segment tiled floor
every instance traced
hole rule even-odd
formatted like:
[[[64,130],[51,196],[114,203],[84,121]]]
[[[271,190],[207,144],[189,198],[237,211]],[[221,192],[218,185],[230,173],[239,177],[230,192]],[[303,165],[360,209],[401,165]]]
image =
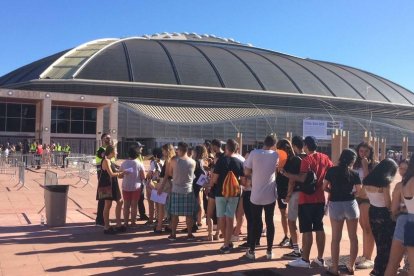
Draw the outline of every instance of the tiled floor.
[[[42,185],[44,170],[35,171],[27,170],[26,175],[26,186],[30,189],[15,187],[16,181],[7,176],[0,174],[0,275],[45,275],[52,274],[75,275],[197,275],[220,274],[249,275],[321,275],[323,269],[298,269],[286,268],[287,261],[279,258],[290,249],[274,248],[275,259],[269,262],[264,258],[265,249],[261,246],[256,253],[257,259],[254,263],[243,258],[244,251],[236,248],[230,255],[218,255],[220,242],[204,242],[201,238],[206,235],[205,226],[195,234],[197,239],[191,242],[185,241],[184,234],[175,242],[169,242],[164,235],[153,235],[149,227],[140,224],[126,233],[114,236],[103,235],[102,228],[94,227],[96,183],[96,176],[91,177],[91,184],[82,188],[83,183],[79,183],[74,187],[70,187],[68,204],[67,225],[58,229],[39,225],[44,203]],[[282,239],[282,233],[278,211],[275,215],[276,227],[275,243]],[[330,233],[329,220],[325,218],[327,235],[326,256],[329,256],[330,246]],[[78,180],[75,176],[59,179],[60,184],[75,184]],[[341,246],[342,253],[347,254],[349,247],[346,231],[344,231],[344,239]],[[368,275],[369,271],[358,271],[355,275]],[[62,178],[65,174],[59,169],[55,169]],[[312,257],[317,253],[313,247]],[[184,222],[178,226],[184,228]],[[265,244],[264,237],[261,244]]]

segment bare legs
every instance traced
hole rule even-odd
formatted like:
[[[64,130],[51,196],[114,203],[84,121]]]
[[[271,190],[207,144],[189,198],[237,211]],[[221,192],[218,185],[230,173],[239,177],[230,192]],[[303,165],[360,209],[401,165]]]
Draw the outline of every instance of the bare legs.
[[[402,259],[405,251],[405,248],[402,242],[398,240],[393,239],[392,243],[390,256],[384,276],[392,276],[397,275],[397,272]]]
[[[156,230],[162,231],[162,226],[165,214],[165,205],[159,204],[161,203],[156,203],[157,213],[157,223]]]
[[[243,197],[240,197],[237,210],[236,211],[236,225],[234,229],[233,234],[235,236],[239,236],[241,232],[241,230],[244,220],[244,214],[243,201]]]
[[[375,242],[372,232],[369,220],[369,208],[370,204],[364,203],[359,205],[360,211],[360,215],[359,222],[361,226],[363,233],[363,254],[362,256],[366,258],[366,259],[371,261],[374,248]]]
[[[281,216],[281,221],[284,234],[285,237],[289,236],[288,235],[288,223],[287,212],[287,208],[281,209],[279,207],[279,209]]]
[[[137,205],[138,201],[136,200],[129,201],[125,200],[124,203],[123,215],[124,217],[124,225],[127,226],[129,222],[129,216],[131,213],[131,224],[135,224],[136,223],[137,211]]]
[[[104,219],[104,228],[105,230],[109,229],[110,225],[110,220],[109,218],[110,210],[112,206],[112,200],[105,200],[104,213],[103,211]],[[117,227],[120,227],[122,225],[121,218],[121,214],[122,210],[123,200],[119,200],[117,201],[116,202],[116,207],[115,211],[116,219],[116,223]]]

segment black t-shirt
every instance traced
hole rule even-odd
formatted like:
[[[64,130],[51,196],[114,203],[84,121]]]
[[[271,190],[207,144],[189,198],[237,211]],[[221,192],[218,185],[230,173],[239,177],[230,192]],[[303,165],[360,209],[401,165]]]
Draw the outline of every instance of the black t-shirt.
[[[237,178],[240,179],[240,177],[244,176],[244,172],[243,163],[242,161],[234,157],[230,157],[224,156],[220,158],[219,158],[216,164],[214,169],[214,173],[219,175],[217,182],[214,186],[214,193],[216,197],[222,197],[222,191],[224,179],[226,178],[227,174],[231,169]]]
[[[354,192],[353,190],[355,185],[361,184],[361,181],[357,171],[349,169],[349,178],[346,174],[346,172],[343,167],[335,166],[336,167],[329,168],[324,178],[331,183],[330,201],[350,201],[355,199]]]
[[[285,165],[284,168],[285,171],[292,174],[299,174],[300,172],[301,161],[304,156],[302,155],[298,155],[300,156],[295,156],[288,160]],[[300,182],[296,182],[296,184],[294,188],[294,191],[299,191],[300,189]],[[287,184],[289,180],[287,178]]]

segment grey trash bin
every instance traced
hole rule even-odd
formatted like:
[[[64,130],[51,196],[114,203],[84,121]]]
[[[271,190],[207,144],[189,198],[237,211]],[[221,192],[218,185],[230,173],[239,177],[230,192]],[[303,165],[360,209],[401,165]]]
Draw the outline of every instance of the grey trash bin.
[[[47,226],[52,227],[60,226],[64,226],[66,222],[67,202],[69,185],[48,185],[44,187],[45,191],[44,192]]]

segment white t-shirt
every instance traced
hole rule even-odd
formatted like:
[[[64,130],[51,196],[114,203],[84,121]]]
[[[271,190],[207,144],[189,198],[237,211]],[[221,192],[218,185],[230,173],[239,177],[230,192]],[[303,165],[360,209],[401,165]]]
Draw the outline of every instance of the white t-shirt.
[[[252,169],[252,185],[250,201],[256,205],[266,205],[275,202],[277,197],[276,192],[276,174],[275,176],[276,167],[279,158],[277,153],[275,151],[271,150],[256,149],[251,152],[247,160],[245,161],[244,166],[245,168]]]
[[[141,188],[142,182],[142,181],[139,176],[140,171],[145,171],[144,165],[140,162],[136,160],[125,160],[121,165],[121,170],[131,170],[132,168],[132,172],[125,173],[123,178],[122,185],[122,190],[125,191],[135,191]]]

